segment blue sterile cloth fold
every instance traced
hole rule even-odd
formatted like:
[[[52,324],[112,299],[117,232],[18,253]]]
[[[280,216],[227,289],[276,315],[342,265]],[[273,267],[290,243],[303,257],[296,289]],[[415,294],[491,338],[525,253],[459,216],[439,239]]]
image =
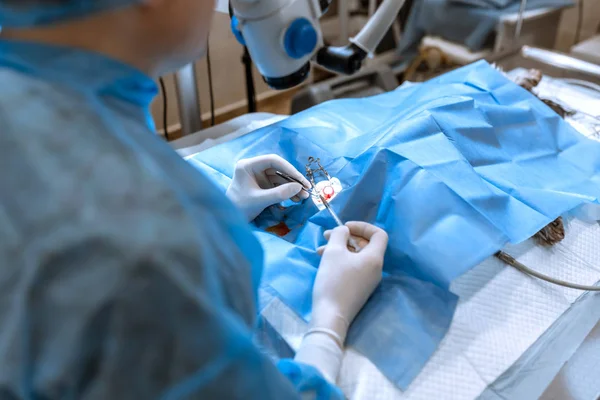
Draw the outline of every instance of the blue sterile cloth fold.
[[[363,220],[379,225],[389,233],[390,240],[385,260],[383,281],[351,327],[347,343],[365,354],[387,377],[401,388],[406,388],[435,350],[450,325],[457,299],[448,289],[453,280],[510,242],[515,243],[525,240],[563,213],[585,203],[597,203],[600,195],[600,143],[589,140],[579,134],[543,103],[484,62],[477,62],[427,82],[369,98],[337,100],[319,105],[287,119],[196,155],[189,160],[223,187],[228,186],[236,160],[268,153],[280,154],[302,172],[309,156],[318,157],[329,174],[341,181],[344,190],[330,203],[343,220]],[[324,243],[323,231],[334,226],[332,218],[309,201],[286,209],[275,206],[268,209],[255,221],[257,235],[265,251],[266,266],[262,278],[262,286],[272,291],[303,318],[310,319],[312,286],[319,262],[315,249]],[[292,231],[282,238],[266,233],[265,229],[283,221]]]

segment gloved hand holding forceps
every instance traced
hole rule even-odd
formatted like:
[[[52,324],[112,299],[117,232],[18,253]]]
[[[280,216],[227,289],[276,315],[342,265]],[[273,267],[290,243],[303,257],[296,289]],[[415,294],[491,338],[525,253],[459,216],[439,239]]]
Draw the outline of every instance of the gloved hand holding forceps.
[[[344,226],[323,232],[328,244],[316,250],[322,256],[313,290],[313,312],[310,327],[296,356],[296,361],[315,366],[328,380],[335,382],[340,366],[343,353],[343,346],[347,332],[351,323],[381,280],[384,254],[387,246],[388,236],[383,230],[365,222],[349,222]],[[290,182],[274,172],[281,171],[302,183],[305,188],[311,187],[305,177],[288,162],[276,155],[266,155],[253,158],[240,160],[236,165],[232,182],[227,191],[227,195],[251,221],[267,207],[292,197],[296,200],[308,198],[308,194],[299,183]],[[348,244],[350,236],[360,247],[360,253],[356,253]]]

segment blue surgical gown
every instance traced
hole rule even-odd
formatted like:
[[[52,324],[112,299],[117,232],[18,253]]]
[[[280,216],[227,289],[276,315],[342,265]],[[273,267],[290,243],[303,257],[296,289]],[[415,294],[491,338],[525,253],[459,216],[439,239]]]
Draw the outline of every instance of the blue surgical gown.
[[[240,214],[219,189],[177,155],[153,131],[148,105],[157,92],[154,81],[135,70],[102,56],[73,49],[0,40],[0,399],[149,399],[153,398],[254,399],[292,399],[304,394],[317,398],[339,398],[339,390],[325,381],[313,368],[286,360],[279,369],[251,343],[256,314],[256,296],[262,270],[262,249]]]

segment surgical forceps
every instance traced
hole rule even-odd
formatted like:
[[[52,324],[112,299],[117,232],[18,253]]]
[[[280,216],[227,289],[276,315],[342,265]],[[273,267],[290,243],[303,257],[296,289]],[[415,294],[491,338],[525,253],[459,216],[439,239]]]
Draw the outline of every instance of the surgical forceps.
[[[277,175],[288,181],[297,183],[301,185],[302,189],[310,195],[319,198],[337,225],[338,226],[345,226],[335,211],[334,211],[329,203],[314,187],[310,188],[306,188],[302,182],[295,178],[291,176],[280,171],[275,171],[276,175]],[[361,248],[358,244],[353,237],[349,236],[348,241],[348,245],[353,248],[356,253],[360,252]]]

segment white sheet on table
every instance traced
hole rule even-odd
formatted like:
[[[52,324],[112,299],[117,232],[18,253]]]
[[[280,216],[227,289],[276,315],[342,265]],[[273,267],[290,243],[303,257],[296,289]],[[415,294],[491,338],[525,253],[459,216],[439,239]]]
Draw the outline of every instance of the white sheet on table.
[[[587,137],[594,140],[600,141],[600,92],[591,88],[599,86],[592,84],[589,88],[577,83],[577,80],[571,80],[560,78],[555,78],[544,75],[541,81],[534,91],[540,98],[551,100],[558,103],[569,110],[576,111],[575,115],[568,116],[564,119],[581,133]],[[523,76],[527,75],[527,70],[523,68],[516,68],[506,74],[511,77]]]
[[[555,379],[540,398],[542,400],[555,400],[574,399],[589,400],[600,399],[600,379],[598,379],[600,368],[600,322],[592,331],[572,358],[563,367]]]
[[[583,293],[579,291],[555,286],[524,275],[494,258],[490,258],[452,283],[451,289],[460,299],[451,327],[436,352],[404,393],[385,378],[370,361],[352,349],[346,351],[338,382],[339,386],[350,399],[474,399],[480,394],[518,359],[570,306]],[[600,281],[600,225],[574,220],[568,223],[566,237],[563,242],[549,249],[535,246],[531,240],[515,246],[508,246],[505,250],[530,267],[557,278],[589,285]],[[297,350],[307,325],[276,298],[262,313],[293,348]]]
[[[288,117],[284,115],[274,115],[268,118],[249,122],[247,125],[217,138],[207,138],[199,144],[181,149],[176,151],[186,160],[193,157],[200,152],[215,146],[238,138],[253,131],[275,123]]]

